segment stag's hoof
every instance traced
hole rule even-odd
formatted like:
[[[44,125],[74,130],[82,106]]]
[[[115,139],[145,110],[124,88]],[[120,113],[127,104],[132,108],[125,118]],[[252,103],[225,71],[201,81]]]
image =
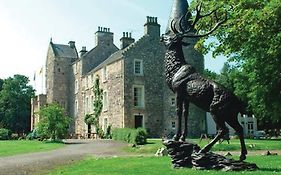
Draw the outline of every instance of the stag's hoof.
[[[238,160],[243,161],[246,159],[246,155],[240,155],[240,159]]]
[[[186,137],[182,135],[180,138],[180,141],[185,142],[186,138]]]
[[[204,149],[202,149],[197,153],[202,154],[203,154],[207,152],[206,149],[202,148]]]
[[[180,136],[176,134],[176,135],[173,136],[172,140],[175,141],[179,141],[180,137]]]

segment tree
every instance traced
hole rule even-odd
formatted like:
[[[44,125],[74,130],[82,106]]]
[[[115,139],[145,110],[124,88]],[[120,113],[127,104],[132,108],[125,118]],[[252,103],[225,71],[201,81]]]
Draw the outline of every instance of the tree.
[[[45,138],[51,138],[52,140],[56,140],[65,138],[68,132],[69,125],[70,121],[69,117],[65,115],[65,111],[62,107],[57,104],[51,104],[41,109],[39,112],[40,119],[38,125],[38,131],[39,135]]]
[[[101,114],[103,106],[103,90],[100,88],[99,83],[99,79],[98,76],[95,80],[93,90],[94,94],[93,109],[93,114],[86,114],[84,120],[87,125],[91,125],[93,124],[96,128],[96,130],[99,136],[101,136],[103,135],[102,130],[99,124],[99,118]]]
[[[0,92],[2,89],[2,87],[4,83],[4,79],[3,81],[0,77]]]
[[[30,129],[30,123],[31,113],[30,100],[34,95],[34,89],[28,84],[29,82],[28,78],[22,75],[14,75],[14,77],[11,77],[3,81],[2,89],[0,92],[0,125],[5,128],[9,129],[13,132],[19,134],[28,132]]]
[[[220,8],[218,15],[224,11],[228,12],[228,18],[227,22],[215,31],[209,38],[216,38],[209,42],[205,42],[207,37],[203,38],[198,42],[197,47],[205,51],[214,50],[213,55],[215,56],[221,54],[228,56],[230,61],[236,63],[238,70],[233,78],[234,81],[235,93],[247,99],[250,106],[256,117],[266,121],[277,123],[281,121],[281,58],[281,25],[280,21],[281,17],[281,3],[277,0],[264,1],[244,0],[237,1],[235,0],[228,0],[230,1],[220,0],[214,1],[202,0],[205,13],[210,9]],[[213,22],[216,17],[216,14],[198,22],[197,28],[207,29]]]

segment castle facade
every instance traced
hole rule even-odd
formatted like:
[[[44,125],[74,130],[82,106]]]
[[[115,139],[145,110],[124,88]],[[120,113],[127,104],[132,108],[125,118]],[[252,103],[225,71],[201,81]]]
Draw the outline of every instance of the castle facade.
[[[175,111],[175,95],[167,87],[164,76],[164,63],[165,47],[160,41],[160,26],[157,21],[157,17],[148,17],[144,26],[144,34],[140,39],[136,41],[132,38],[131,33],[125,32],[120,40],[120,47],[115,46],[113,41],[114,35],[109,28],[99,27],[95,35],[95,47],[88,51],[84,46],[78,54],[74,41],[70,41],[68,45],[56,44],[51,41],[48,50],[46,64],[46,94],[38,96],[31,100],[32,106],[32,129],[36,128],[37,123],[41,119],[35,114],[41,107],[50,103],[58,103],[64,108],[68,116],[71,117],[70,134],[80,137],[85,137],[95,132],[94,128],[85,124],[84,119],[85,115],[93,113],[93,102],[94,98],[93,85],[96,78],[100,79],[100,88],[103,89],[103,109],[99,120],[101,128],[105,131],[109,125],[113,128],[122,128],[127,127],[132,128],[145,127],[151,137],[159,137],[175,133],[175,129],[178,124]],[[206,113],[191,104],[188,127],[188,135],[196,137],[205,132],[206,124]],[[186,59],[190,63],[200,72],[204,70],[204,60],[203,56],[193,49],[195,41],[188,41],[192,44],[184,49]]]

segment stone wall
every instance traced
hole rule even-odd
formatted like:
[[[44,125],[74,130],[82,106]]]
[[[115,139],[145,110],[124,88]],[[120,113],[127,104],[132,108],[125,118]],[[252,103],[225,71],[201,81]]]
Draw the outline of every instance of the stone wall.
[[[152,137],[161,135],[163,128],[163,88],[165,88],[163,72],[164,70],[164,47],[160,41],[160,25],[155,23],[158,22],[154,20],[146,23],[145,28],[146,35],[139,40],[128,48],[124,55],[124,70],[125,82],[124,86],[125,92],[125,121],[125,126],[133,128],[135,127],[135,120],[134,115],[143,115],[144,119],[144,126]],[[133,99],[134,99],[133,88],[134,86],[138,86],[140,85],[144,87],[144,107],[135,107]],[[134,75],[134,60],[142,60],[143,68],[143,75]],[[157,30],[154,28],[157,27]]]

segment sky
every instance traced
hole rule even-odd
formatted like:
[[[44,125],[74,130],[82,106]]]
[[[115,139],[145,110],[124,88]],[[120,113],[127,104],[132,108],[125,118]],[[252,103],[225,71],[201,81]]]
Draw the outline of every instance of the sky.
[[[170,14],[172,4],[172,0],[0,0],[0,78],[3,79],[10,77],[16,74],[21,74],[29,77],[32,82],[35,74],[39,74],[41,67],[45,64],[48,46],[51,38],[54,43],[61,44],[68,44],[69,41],[75,41],[78,52],[85,45],[88,51],[94,47],[94,34],[97,30],[99,26],[110,28],[111,32],[114,32],[114,44],[119,47],[119,40],[124,32],[132,32],[132,36],[137,40],[144,34],[143,26],[146,21],[146,16],[158,17],[158,21],[161,26],[161,33],[163,33],[166,27],[168,18]],[[205,67],[218,73],[227,59],[221,57],[214,59],[208,54],[205,58]]]

